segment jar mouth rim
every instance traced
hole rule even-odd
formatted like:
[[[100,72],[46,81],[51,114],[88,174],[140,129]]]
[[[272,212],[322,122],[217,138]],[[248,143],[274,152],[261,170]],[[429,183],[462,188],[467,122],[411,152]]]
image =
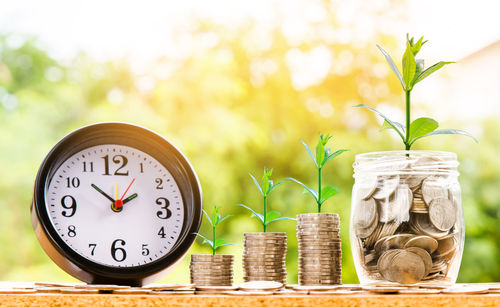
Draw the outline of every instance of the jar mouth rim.
[[[363,174],[367,175],[371,174],[384,175],[432,175],[459,175],[457,170],[459,163],[457,160],[457,156],[454,152],[438,151],[412,150],[402,150],[398,151],[386,151],[362,153],[357,155],[353,164],[354,172],[354,177]]]
[[[453,159],[457,159],[457,154],[453,152],[444,151],[428,150],[395,150],[391,151],[384,151],[368,152],[357,154],[355,157],[356,160],[366,158],[374,158],[382,156],[404,156],[409,154],[416,156],[437,156],[445,158]]]

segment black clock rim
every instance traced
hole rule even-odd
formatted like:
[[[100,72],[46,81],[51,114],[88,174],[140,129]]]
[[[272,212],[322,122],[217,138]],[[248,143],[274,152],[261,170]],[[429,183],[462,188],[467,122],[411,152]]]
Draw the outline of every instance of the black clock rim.
[[[94,283],[139,284],[150,276],[157,275],[182,259],[192,245],[196,237],[193,233],[198,231],[202,220],[202,193],[198,178],[187,158],[170,142],[158,134],[146,128],[134,124],[119,122],[104,122],[89,125],[76,130],[63,137],[49,152],[42,163],[36,177],[32,207],[33,224],[39,224],[50,243],[58,255],[50,255],[49,251],[44,247],[44,249],[56,264],[71,275],[81,280]],[[45,194],[46,188],[55,170],[70,156],[81,150],[100,144],[109,144],[126,145],[144,151],[156,159],[170,171],[176,179],[176,175],[182,174],[186,180],[182,182],[176,182],[180,188],[186,212],[184,217],[183,230],[176,243],[170,253],[152,262],[142,265],[130,267],[112,267],[93,262],[72,250],[58,235],[49,218],[45,204]],[[174,170],[172,164],[165,165],[165,157],[174,158],[177,166]],[[116,139],[116,142],[102,142],[110,139]],[[72,150],[67,150],[69,146],[73,146]],[[69,263],[59,263],[66,260]],[[154,153],[151,152],[154,147]]]

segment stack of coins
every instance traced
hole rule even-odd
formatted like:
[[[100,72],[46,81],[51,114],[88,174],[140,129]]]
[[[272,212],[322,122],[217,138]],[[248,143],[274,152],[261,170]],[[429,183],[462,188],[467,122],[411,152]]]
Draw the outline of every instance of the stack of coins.
[[[454,259],[458,259],[460,229],[459,211],[461,206],[460,199],[460,190],[456,188],[454,180],[449,174],[456,170],[456,166],[447,164],[438,157],[391,157],[379,158],[376,163],[384,163],[387,167],[377,176],[367,176],[359,179],[353,198],[354,207],[352,225],[359,250],[352,253],[358,254],[362,265],[369,279],[407,284],[437,280],[447,281],[446,276]],[[390,165],[394,166],[391,170]]]
[[[287,238],[286,233],[282,232],[277,233],[275,232],[271,233],[268,232],[264,233],[244,233],[244,245],[245,249],[243,257],[244,282],[255,281],[273,281],[281,283],[286,283],[286,266]]]
[[[341,240],[339,234],[339,228],[340,220],[338,215],[334,213],[313,213],[309,214],[301,214],[297,216],[297,235],[299,251],[299,285],[326,285],[341,284]]]
[[[190,272],[191,278],[191,282],[197,286],[231,286],[233,279],[233,255],[221,255],[200,254],[196,255],[191,255]]]

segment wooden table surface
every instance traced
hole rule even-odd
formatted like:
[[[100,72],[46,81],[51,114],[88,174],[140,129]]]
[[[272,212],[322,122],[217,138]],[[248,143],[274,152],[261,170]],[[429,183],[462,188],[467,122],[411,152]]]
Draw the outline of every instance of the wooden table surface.
[[[263,306],[271,306],[275,307],[284,306],[373,306],[452,306],[456,307],[469,306],[500,306],[500,294],[454,295],[435,294],[431,295],[382,295],[378,294],[344,295],[340,296],[334,295],[317,296],[307,295],[285,296],[237,296],[215,295],[163,295],[159,296],[141,295],[84,294],[80,295],[76,294],[1,294],[0,299],[0,305],[5,306],[113,306],[242,306],[258,307]]]
[[[198,307],[207,306],[249,306],[253,307],[266,306],[278,307],[283,306],[386,306],[416,306],[420,307],[433,306],[450,306],[454,307],[471,306],[500,306],[500,284],[466,284],[456,285],[464,292],[485,289],[489,292],[478,294],[466,293],[446,294],[378,294],[365,289],[361,290],[346,290],[349,286],[326,292],[318,291],[302,291],[298,293],[291,289],[276,292],[266,295],[252,294],[242,291],[233,291],[228,294],[208,294],[202,291],[193,292],[167,291],[132,294],[118,294],[111,291],[101,291],[97,294],[43,292],[51,289],[47,287],[25,284],[0,283],[0,306],[194,306]],[[151,290],[138,289],[138,292]],[[77,288],[71,291],[79,291]]]

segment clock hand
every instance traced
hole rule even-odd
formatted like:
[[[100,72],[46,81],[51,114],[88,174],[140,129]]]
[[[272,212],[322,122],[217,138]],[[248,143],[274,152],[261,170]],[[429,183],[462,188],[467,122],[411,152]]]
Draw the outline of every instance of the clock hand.
[[[91,186],[104,196],[113,203],[116,201],[111,197],[108,195],[98,187],[94,184],[91,184]]]
[[[123,204],[123,199],[133,183],[134,183],[135,179],[134,177],[132,181],[129,185],[123,194],[121,198],[114,201],[113,208],[114,211],[121,211]]]
[[[138,195],[139,194],[135,193],[131,195],[130,196],[123,200],[123,205],[130,201],[131,200],[137,197]]]

